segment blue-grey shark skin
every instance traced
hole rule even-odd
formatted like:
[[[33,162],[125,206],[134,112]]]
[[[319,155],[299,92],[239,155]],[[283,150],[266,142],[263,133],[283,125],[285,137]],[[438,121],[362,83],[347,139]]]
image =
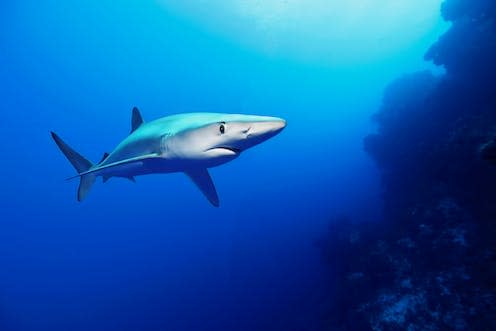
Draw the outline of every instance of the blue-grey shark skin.
[[[94,164],[87,160],[70,147],[52,131],[52,137],[61,150],[79,173],[72,178],[80,177],[80,184],[78,192],[78,201],[84,200],[97,176],[103,177],[104,182],[113,177],[121,177],[133,180],[137,176],[148,174],[182,172],[186,173],[200,189],[214,206],[219,206],[219,200],[215,187],[207,169],[218,166],[236,159],[242,152],[265,141],[281,132],[286,126],[285,120],[275,117],[234,114],[210,113],[191,113],[172,115],[145,123],[137,108],[133,109],[131,134],[122,141],[110,154],[106,154],[100,163]]]

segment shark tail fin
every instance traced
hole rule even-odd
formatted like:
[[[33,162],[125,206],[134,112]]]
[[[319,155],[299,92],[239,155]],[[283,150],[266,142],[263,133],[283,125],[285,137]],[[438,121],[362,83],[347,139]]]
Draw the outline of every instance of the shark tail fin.
[[[93,163],[88,160],[81,155],[64,142],[58,135],[51,131],[51,136],[59,148],[76,170],[80,174],[89,170],[93,167]],[[82,201],[86,197],[95,181],[96,177],[94,173],[84,175],[80,176],[80,184],[78,190],[78,196],[77,194],[78,201]]]
[[[96,179],[96,177],[94,173],[89,173],[91,174],[84,175],[80,177],[80,182],[78,190],[78,196],[77,194],[78,201],[81,201],[85,199]]]

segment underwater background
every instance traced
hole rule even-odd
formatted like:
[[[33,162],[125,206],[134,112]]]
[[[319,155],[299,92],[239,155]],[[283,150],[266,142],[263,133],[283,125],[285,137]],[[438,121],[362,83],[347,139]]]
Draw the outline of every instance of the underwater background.
[[[0,331],[31,330],[496,330],[496,265],[495,260],[496,176],[496,89],[496,3],[491,0],[331,0],[137,1],[41,1],[20,0],[0,2],[1,183],[0,204]],[[277,116],[286,119],[289,125],[280,135],[242,155],[238,160],[211,170],[222,203],[214,209],[184,174],[138,176],[136,184],[119,178],[95,185],[86,201],[76,202],[77,183],[63,180],[75,173],[48,134],[53,129],[80,153],[96,163],[129,133],[132,107],[139,107],[146,121],[177,113],[203,111]]]

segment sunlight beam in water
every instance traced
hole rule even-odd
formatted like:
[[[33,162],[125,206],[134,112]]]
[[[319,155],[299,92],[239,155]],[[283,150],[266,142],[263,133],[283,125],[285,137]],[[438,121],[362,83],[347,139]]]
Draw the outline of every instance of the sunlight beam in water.
[[[235,42],[270,56],[284,57],[306,61],[323,61],[337,65],[350,65],[367,62],[386,57],[402,49],[406,49],[419,42],[432,42],[446,27],[439,14],[439,10],[442,0],[353,0],[347,1],[325,0],[234,0],[230,1],[216,0],[158,0],[167,9],[207,27],[212,32],[222,35]]]

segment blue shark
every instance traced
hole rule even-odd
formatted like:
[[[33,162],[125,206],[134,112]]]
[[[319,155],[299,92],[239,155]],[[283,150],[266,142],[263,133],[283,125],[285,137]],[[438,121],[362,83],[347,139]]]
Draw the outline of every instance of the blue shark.
[[[51,131],[51,136],[59,148],[76,170],[77,175],[67,179],[79,178],[80,182],[77,195],[78,202],[84,200],[98,176],[105,182],[112,177],[125,178],[134,181],[137,176],[152,174],[183,172],[193,181],[213,206],[220,206],[218,194],[208,169],[222,165],[239,157],[242,152],[265,141],[281,132],[286,126],[286,120],[276,117],[234,114],[210,113],[186,113],[167,116],[146,123],[137,107],[132,109],[131,132],[111,153],[105,153],[99,163],[95,164],[85,158],[69,146],[55,133]]]

